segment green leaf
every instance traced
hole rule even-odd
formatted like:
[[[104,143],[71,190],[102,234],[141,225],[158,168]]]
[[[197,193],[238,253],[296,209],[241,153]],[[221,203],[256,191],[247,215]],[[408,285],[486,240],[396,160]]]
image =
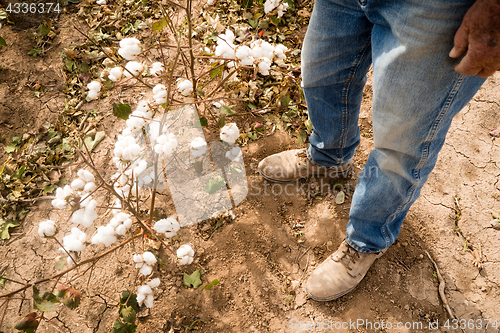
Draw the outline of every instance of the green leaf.
[[[218,177],[214,179],[210,179],[206,185],[205,184],[204,190],[210,194],[212,194],[216,192],[220,189],[224,187],[225,187],[226,184],[224,180],[223,180],[221,176]]]
[[[132,112],[132,111],[130,106],[126,104],[119,104],[113,103],[113,113],[115,116],[125,120],[127,120]]]
[[[10,143],[5,147],[5,152],[7,153],[11,153],[15,151],[17,151],[18,148],[14,145],[15,144]]]
[[[154,32],[161,32],[164,26],[167,26],[167,22],[165,18],[163,17],[161,21],[155,22],[152,26],[153,33]]]
[[[271,16],[270,18],[273,24],[278,25],[279,25],[280,21],[280,19],[274,16]]]
[[[281,105],[282,107],[286,107],[288,106],[290,102],[290,98],[289,94],[285,94],[285,95],[281,97]]]
[[[30,55],[34,57],[37,57],[42,51],[42,49],[40,48],[36,48],[38,49],[33,49],[28,52],[28,55]]]
[[[84,138],[84,142],[89,152],[92,152],[96,147],[105,137],[105,132],[103,131],[96,133],[94,139],[90,136],[88,135]]]
[[[336,196],[335,202],[337,203],[335,204],[339,204],[339,205],[344,203],[345,201],[345,193],[342,191],[340,191]]]
[[[238,113],[232,109],[235,107],[230,107],[223,105],[225,106],[221,106],[220,110],[222,114],[229,115],[233,115]]]
[[[4,220],[0,220],[4,222],[0,225],[0,238],[3,239],[10,239],[9,228],[14,228],[20,225],[19,224],[17,221],[12,222],[8,222]]]
[[[46,36],[50,33],[51,29],[46,25],[42,23],[43,24],[40,24],[36,30],[36,34],[39,36]]]
[[[257,140],[258,137],[256,133],[250,132],[248,132],[247,135],[250,139],[255,140]]]
[[[208,121],[206,117],[202,117],[201,116],[200,121],[201,126],[206,127],[208,126]]]
[[[300,145],[304,144],[306,139],[307,139],[307,134],[302,128],[300,131],[299,129],[298,138],[298,142]]]
[[[123,323],[118,319],[115,320],[113,328],[112,333],[133,333],[136,331],[137,327],[138,326],[132,323]]]
[[[226,121],[226,119],[224,115],[223,115],[219,117],[218,123],[221,128],[225,125]]]
[[[201,278],[201,274],[199,270],[195,270],[191,275],[184,273],[184,277],[183,279],[184,285],[188,287],[192,287],[195,289],[197,289],[202,283]]]
[[[256,29],[259,23],[259,20],[257,19],[248,19],[248,23],[251,27],[255,29],[255,27]]]
[[[306,127],[306,128],[310,133],[313,129],[313,126],[311,120],[309,119],[307,119],[304,123]]]
[[[53,191],[59,186],[55,185],[49,185],[45,187],[44,187],[43,191],[45,191],[43,192],[49,194],[53,193]]]
[[[5,284],[6,280],[3,278],[6,278],[5,274],[4,276],[0,277],[0,288],[3,288]]]
[[[57,309],[55,304],[53,303],[58,303],[59,301],[57,297],[52,293],[46,292],[42,294],[41,294],[36,286],[33,286],[33,297],[34,303],[33,307],[43,312],[55,311]]]
[[[16,170],[16,171],[12,177],[12,179],[20,179],[24,173],[26,169],[26,168],[27,167],[23,166]]]
[[[257,110],[258,108],[255,104],[251,103],[247,103],[249,104],[247,106],[252,110]]]
[[[132,323],[135,321],[136,317],[136,313],[134,309],[130,306],[126,307],[123,307],[120,311],[120,317],[122,317],[125,323]]]
[[[0,48],[3,46],[7,46],[6,42],[4,38],[0,37]]]
[[[134,292],[130,297],[130,292],[128,291],[124,291],[121,296],[120,298],[120,302],[121,306],[120,307],[120,312],[123,307],[127,306],[128,307],[132,307],[136,313],[139,312],[139,305],[137,301],[137,296]]]
[[[211,70],[210,69],[209,76],[212,78],[219,76],[217,77],[222,77],[223,75],[223,67],[222,66],[215,68]]]
[[[213,280],[209,285],[208,285],[203,288],[205,290],[209,290],[214,286],[220,283],[218,279]]]

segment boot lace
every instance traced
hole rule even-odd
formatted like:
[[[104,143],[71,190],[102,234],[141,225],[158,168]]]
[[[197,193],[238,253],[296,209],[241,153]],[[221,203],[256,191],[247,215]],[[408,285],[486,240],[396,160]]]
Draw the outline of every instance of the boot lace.
[[[353,270],[352,266],[356,264],[356,260],[361,258],[359,252],[355,250],[349,245],[347,243],[346,249],[342,251],[342,256],[338,259],[333,256],[332,255],[332,259],[333,261],[342,263],[346,268],[348,274],[352,277],[356,277],[349,272]]]

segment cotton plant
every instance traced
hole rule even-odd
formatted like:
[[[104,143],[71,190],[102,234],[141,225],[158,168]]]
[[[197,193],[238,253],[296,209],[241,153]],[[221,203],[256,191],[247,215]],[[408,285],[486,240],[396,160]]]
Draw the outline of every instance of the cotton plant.
[[[55,235],[56,231],[55,222],[52,220],[47,220],[39,223],[38,233],[40,237],[51,237]]]
[[[123,161],[128,162],[132,160],[138,156],[141,152],[141,147],[136,143],[136,139],[130,135],[123,136],[125,135],[119,135],[117,140],[115,144],[115,147],[113,151],[115,158]]]
[[[206,153],[207,149],[207,143],[204,139],[200,137],[196,137],[190,144],[191,149],[191,153],[193,157],[197,157],[201,156]]]
[[[180,225],[174,217],[170,217],[166,219],[162,219],[158,221],[154,224],[153,228],[157,233],[162,234],[167,238],[170,238],[175,237],[180,228]]]
[[[130,114],[128,119],[126,120],[126,124],[128,128],[132,131],[136,129],[139,129],[143,127],[147,121],[151,120],[152,115],[152,111],[149,110],[149,106],[146,100],[141,100],[138,104],[135,110]],[[131,134],[127,136],[132,136]]]
[[[166,87],[162,84],[157,84],[153,89],[153,95],[154,93],[153,99],[154,99],[156,104],[160,104],[166,103],[166,99],[167,93]]]
[[[157,260],[153,253],[149,252],[144,252],[142,255],[138,254],[134,254],[133,256],[133,260],[135,263],[135,268],[139,268],[139,273],[145,276],[151,275],[153,267],[156,264]]]
[[[155,278],[148,282],[144,285],[139,286],[137,290],[137,301],[140,306],[144,304],[147,308],[152,308],[154,299],[152,288],[156,288],[158,287],[160,283],[160,279],[159,278]]]
[[[130,215],[125,212],[119,212],[110,220],[109,225],[115,229],[115,233],[118,235],[122,236],[126,234],[126,233],[131,227],[133,223],[132,219],[131,219]]]
[[[194,251],[190,245],[185,244],[181,246],[180,246],[176,253],[179,265],[185,265],[190,264],[193,262],[194,256]]]
[[[123,77],[123,69],[120,67],[115,67],[110,70],[109,69],[108,79],[112,81],[117,82]]]
[[[155,152],[160,155],[170,155],[173,151],[173,150],[177,148],[178,143],[176,139],[174,134],[167,131],[164,132],[164,133],[159,136],[156,140],[156,144],[154,147]]]
[[[124,75],[128,78],[131,78],[135,76],[139,76],[144,70],[144,66],[143,64],[136,61],[130,61],[126,64],[125,68],[128,70],[124,71]]]
[[[133,38],[125,38],[120,41],[119,46],[120,44],[120,49],[118,50],[118,54],[127,60],[133,60],[142,52],[140,44],[140,41],[135,38],[131,37]]]
[[[282,17],[285,11],[287,11],[288,7],[289,7],[288,3],[284,2],[280,2],[280,0],[267,0],[264,4],[264,10],[265,14],[267,14],[271,12],[278,7],[277,11],[277,15],[280,19]]]
[[[240,135],[239,130],[236,124],[237,123],[230,123],[221,128],[220,133],[220,139],[225,142],[229,144],[234,144],[237,139],[238,139]]]
[[[193,91],[193,86],[192,81],[185,79],[181,79],[183,78],[177,80],[177,88],[180,94],[181,94],[184,96],[189,96]]]
[[[87,85],[87,89],[88,87],[89,91],[87,95],[88,99],[91,100],[97,99],[99,97],[99,93],[101,90],[101,83],[98,81],[93,81],[88,84]]]
[[[286,58],[285,52],[289,49],[287,47],[281,44],[273,45],[266,41],[261,39],[256,40],[248,45],[244,44],[236,45],[234,43],[234,34],[231,30],[227,29],[225,34],[220,34],[217,38],[217,45],[215,51],[215,55],[224,58],[235,59],[235,62],[232,61],[228,63],[228,67],[233,67],[235,63],[242,66],[255,66],[258,71],[261,75],[268,76],[272,67],[273,63],[282,67],[286,66],[284,62]]]
[[[73,199],[74,194],[73,189],[69,186],[71,185],[67,185],[63,187],[64,188],[58,187],[56,190],[55,199],[52,200],[52,206],[59,209],[64,209],[68,207],[69,206],[69,202]]]
[[[158,62],[153,62],[150,69],[150,74],[154,76],[159,76],[163,71],[164,73],[164,66],[162,63]]]

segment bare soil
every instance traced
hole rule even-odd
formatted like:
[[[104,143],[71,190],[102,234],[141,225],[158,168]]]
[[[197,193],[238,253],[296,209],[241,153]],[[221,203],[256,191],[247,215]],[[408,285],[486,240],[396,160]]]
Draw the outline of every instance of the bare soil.
[[[185,267],[176,265],[173,256],[162,247],[155,252],[162,259],[155,268],[153,275],[163,281],[155,294],[155,307],[140,320],[137,332],[182,332],[197,320],[193,327],[202,332],[293,332],[300,322],[355,322],[359,320],[418,326],[382,331],[409,332],[429,332],[429,323],[440,322],[439,332],[460,332],[442,326],[449,318],[438,293],[438,282],[433,265],[424,252],[430,252],[446,282],[445,291],[451,308],[459,319],[479,321],[488,319],[500,321],[500,231],[491,228],[491,213],[500,211],[500,141],[488,135],[491,129],[500,127],[500,73],[496,73],[484,86],[454,121],[436,167],[404,223],[399,240],[375,263],[359,286],[352,292],[335,301],[320,303],[307,298],[302,286],[314,268],[336,249],[344,237],[351,196],[343,204],[335,205],[335,194],[323,186],[323,194],[315,191],[330,180],[311,178],[290,186],[287,194],[261,178],[256,171],[257,162],[268,155],[300,146],[289,135],[267,129],[264,136],[242,147],[250,187],[248,197],[233,210],[237,217],[215,228],[215,221],[207,221],[181,229],[177,241],[191,244],[197,253],[194,263]],[[82,38],[68,24],[70,14],[62,14],[59,19],[60,33],[53,48],[39,59],[26,55],[33,45],[28,32],[5,26],[0,31],[9,44],[0,50],[0,150],[15,135],[40,126],[46,121],[53,121],[64,105],[65,94],[61,92],[65,83],[60,56],[61,49]],[[156,248],[155,244],[138,242],[128,245],[96,263],[91,276],[74,282],[86,295],[77,310],[62,309],[60,314],[46,313],[64,332],[109,332],[118,313],[113,301],[124,289],[133,287],[135,272],[130,261],[137,248]],[[0,267],[9,278],[25,282],[41,279],[55,273],[54,263],[60,246],[37,236],[38,222],[66,216],[52,209],[49,201],[39,201],[20,227],[15,229],[11,239],[0,244]],[[373,145],[371,127],[371,80],[366,87],[360,119],[362,140],[357,152],[355,172],[351,179],[337,181],[355,187],[356,179]],[[115,136],[123,123],[109,116],[98,126],[108,135],[92,156],[99,163],[108,163]],[[14,300],[9,303],[8,315],[1,330],[13,333],[12,323],[21,315],[31,312],[32,304],[26,300]],[[203,286],[217,278],[221,283],[208,290],[184,288],[181,275],[203,269]],[[82,111],[97,109],[111,111],[110,102],[104,99],[83,105]],[[330,330],[337,332],[369,332],[382,330],[362,326],[351,328]],[[160,195],[163,210],[173,213],[173,204],[168,195]],[[33,95],[36,82],[48,88],[40,98]],[[56,332],[55,327],[43,322],[37,332]],[[497,332],[490,326],[487,330],[466,328],[465,332]],[[14,289],[16,284],[7,281],[0,293]],[[298,221],[305,226],[299,229],[291,227]],[[306,333],[323,329],[304,329]]]

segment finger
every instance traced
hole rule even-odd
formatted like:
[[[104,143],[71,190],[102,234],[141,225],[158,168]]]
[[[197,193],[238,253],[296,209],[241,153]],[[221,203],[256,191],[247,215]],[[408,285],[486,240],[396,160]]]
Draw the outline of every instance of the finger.
[[[483,68],[477,75],[482,78],[486,78],[492,75],[496,72],[496,70],[491,68]]]
[[[459,73],[465,75],[475,75],[479,73],[483,70],[483,65],[475,63],[470,55],[470,53],[467,53],[464,58],[460,61],[460,63],[455,66],[454,70]]]
[[[452,58],[457,58],[463,55],[467,51],[469,42],[468,39],[468,33],[466,29],[463,24],[462,24],[457,31],[454,38],[454,46],[448,55]]]

